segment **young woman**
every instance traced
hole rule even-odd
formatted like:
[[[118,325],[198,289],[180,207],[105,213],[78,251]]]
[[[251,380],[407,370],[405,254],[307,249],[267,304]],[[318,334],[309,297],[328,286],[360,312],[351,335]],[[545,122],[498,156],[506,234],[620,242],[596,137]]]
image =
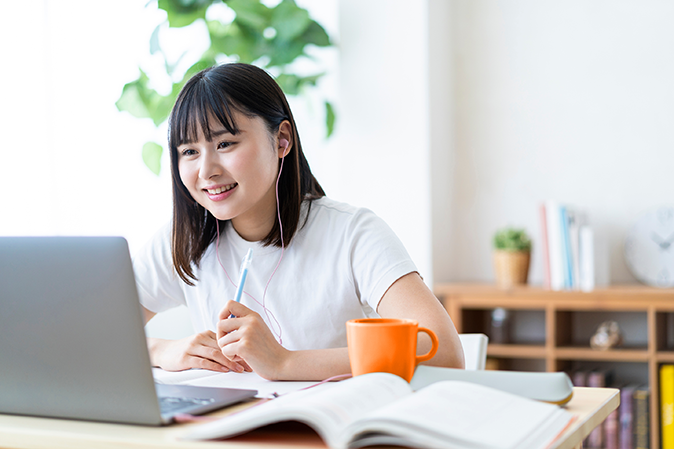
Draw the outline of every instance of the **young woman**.
[[[179,305],[187,305],[196,334],[181,340],[148,339],[153,364],[170,371],[197,368],[224,371],[253,371],[271,380],[318,380],[350,372],[346,341],[346,320],[376,316],[413,319],[435,332],[441,342],[436,356],[427,363],[449,367],[463,367],[463,353],[455,328],[446,312],[421,279],[402,244],[387,225],[370,211],[329,200],[309,169],[287,100],[278,85],[264,70],[245,64],[227,64],[200,71],[182,89],[168,121],[174,206],[173,220],[133,260],[146,323],[157,313]],[[251,248],[253,257],[240,303],[233,301],[238,283],[240,263]],[[427,352],[431,341],[421,332],[418,351]]]

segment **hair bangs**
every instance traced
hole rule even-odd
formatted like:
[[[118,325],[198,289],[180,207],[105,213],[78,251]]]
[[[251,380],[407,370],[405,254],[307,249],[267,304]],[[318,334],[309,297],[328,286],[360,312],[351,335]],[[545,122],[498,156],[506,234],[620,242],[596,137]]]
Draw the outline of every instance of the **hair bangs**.
[[[170,129],[169,134],[170,146],[176,149],[180,145],[198,142],[201,132],[207,141],[212,141],[212,132],[214,125],[220,124],[230,133],[234,135],[240,131],[234,119],[233,110],[237,108],[230,105],[231,100],[226,93],[219,89],[213,89],[204,76],[183,92],[182,98],[179,98],[170,121]]]

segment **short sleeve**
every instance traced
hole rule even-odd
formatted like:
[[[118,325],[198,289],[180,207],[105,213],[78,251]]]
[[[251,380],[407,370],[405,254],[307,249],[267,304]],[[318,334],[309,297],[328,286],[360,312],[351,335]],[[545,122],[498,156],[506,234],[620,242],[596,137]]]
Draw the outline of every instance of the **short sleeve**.
[[[362,303],[369,305],[375,312],[382,297],[392,284],[405,275],[418,270],[401,241],[388,225],[371,211],[366,209],[360,209],[353,217],[347,238],[350,242],[350,256],[353,278]]]
[[[170,245],[170,236],[171,228],[169,223],[157,232],[153,237],[133,258],[133,265],[140,302],[142,306],[152,312],[157,313],[186,304],[185,296],[182,287],[183,282],[178,276],[173,266]]]

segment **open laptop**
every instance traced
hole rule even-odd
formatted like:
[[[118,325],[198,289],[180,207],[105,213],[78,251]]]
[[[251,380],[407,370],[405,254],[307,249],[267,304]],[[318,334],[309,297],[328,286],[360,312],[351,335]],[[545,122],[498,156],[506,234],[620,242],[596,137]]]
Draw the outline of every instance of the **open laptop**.
[[[154,385],[141,312],[127,243],[122,237],[0,237],[0,413],[152,425],[169,424],[177,413],[199,414],[253,397],[258,392],[253,390],[165,385]]]

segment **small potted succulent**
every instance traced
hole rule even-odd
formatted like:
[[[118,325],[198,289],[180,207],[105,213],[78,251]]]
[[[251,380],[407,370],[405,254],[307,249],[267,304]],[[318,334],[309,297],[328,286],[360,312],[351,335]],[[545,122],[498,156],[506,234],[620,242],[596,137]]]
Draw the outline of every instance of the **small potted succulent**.
[[[509,287],[520,284],[526,284],[528,275],[531,249],[531,240],[525,230],[509,227],[497,230],[493,240],[494,251],[493,256],[497,284],[502,287]]]

